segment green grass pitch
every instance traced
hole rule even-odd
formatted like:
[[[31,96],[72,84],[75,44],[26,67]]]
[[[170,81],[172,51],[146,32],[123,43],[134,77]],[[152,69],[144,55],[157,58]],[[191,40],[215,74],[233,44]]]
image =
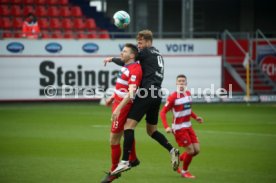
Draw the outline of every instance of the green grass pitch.
[[[105,172],[110,166],[110,159],[109,136],[111,109],[106,107],[91,103],[26,103],[22,104],[0,104],[0,183],[99,183]],[[182,179],[178,174],[172,171],[168,152],[146,135],[145,121],[141,121],[135,133],[137,143],[137,152],[142,164],[123,174],[121,178],[113,182],[124,183],[177,183],[181,182],[206,183],[276,183],[276,104],[193,104],[193,110],[205,119],[205,123],[201,125],[193,120],[193,125],[198,135],[201,145],[201,153],[193,161],[189,170],[198,177],[194,180]],[[173,136],[166,134],[169,140],[176,146]],[[159,129],[165,135],[163,128],[159,122]]]

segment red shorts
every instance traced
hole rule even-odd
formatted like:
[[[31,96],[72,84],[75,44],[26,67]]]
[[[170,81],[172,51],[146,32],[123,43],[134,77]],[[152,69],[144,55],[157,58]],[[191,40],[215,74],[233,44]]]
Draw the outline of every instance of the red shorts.
[[[177,130],[174,134],[176,141],[177,142],[179,146],[184,147],[186,147],[190,145],[191,144],[195,143],[199,143],[199,142],[195,133],[192,127],[188,128],[183,128],[179,130]]]
[[[125,105],[120,112],[119,116],[117,121],[112,121],[111,132],[114,133],[118,133],[124,130],[124,125],[126,121],[127,117],[128,114],[132,106],[132,103],[129,103]],[[115,110],[118,105],[119,105],[120,101],[117,102],[115,101],[112,106],[112,113]]]

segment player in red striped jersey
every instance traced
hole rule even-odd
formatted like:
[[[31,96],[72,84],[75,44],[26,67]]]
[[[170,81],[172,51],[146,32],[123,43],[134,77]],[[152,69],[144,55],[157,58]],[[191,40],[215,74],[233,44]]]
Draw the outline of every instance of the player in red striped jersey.
[[[175,137],[176,141],[180,147],[184,147],[185,151],[180,157],[180,161],[183,161],[183,169],[178,168],[178,173],[180,173],[182,177],[187,178],[196,178],[187,170],[194,156],[198,154],[200,150],[199,142],[195,133],[192,126],[190,119],[191,117],[200,123],[203,123],[203,118],[197,116],[192,110],[191,105],[192,101],[191,94],[187,89],[186,91],[187,85],[187,79],[185,75],[178,75],[176,79],[177,91],[176,91],[169,95],[166,103],[162,109],[160,115],[164,128],[167,133],[173,133]],[[169,127],[166,116],[166,113],[172,109],[173,114],[173,118],[172,127]]]
[[[138,54],[138,50],[136,46],[132,44],[126,43],[121,53],[121,59],[124,63],[124,66],[122,67],[116,82],[114,94],[106,101],[107,105],[111,104],[113,101],[112,110],[112,123],[110,135],[111,154],[112,164],[110,171],[104,178],[101,183],[108,183],[119,177],[121,175],[112,175],[110,174],[117,166],[120,160],[121,152],[120,140],[123,134],[124,130],[124,125],[126,121],[128,113],[132,105],[132,100],[135,94],[136,90],[139,86],[141,82],[142,78],[142,69],[139,62],[135,62],[135,58]],[[136,156],[135,144],[133,144],[131,152],[129,156],[130,166],[136,166],[140,163]]]

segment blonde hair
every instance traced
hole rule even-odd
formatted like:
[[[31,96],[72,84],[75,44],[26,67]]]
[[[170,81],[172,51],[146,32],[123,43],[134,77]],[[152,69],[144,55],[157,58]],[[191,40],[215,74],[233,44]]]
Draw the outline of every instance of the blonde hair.
[[[151,41],[151,43],[153,39],[153,35],[152,31],[145,29],[147,30],[143,30],[139,32],[138,33],[136,38],[137,40],[142,38],[143,39],[148,40],[146,41]]]

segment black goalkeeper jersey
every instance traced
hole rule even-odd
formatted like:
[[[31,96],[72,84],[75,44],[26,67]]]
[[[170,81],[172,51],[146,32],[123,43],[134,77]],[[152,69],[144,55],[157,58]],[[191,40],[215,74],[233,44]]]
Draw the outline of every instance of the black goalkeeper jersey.
[[[155,47],[148,47],[150,48],[145,48],[139,52],[137,57],[136,60],[140,62],[142,69],[143,73],[142,74],[142,79],[140,87],[141,88],[149,89],[152,85],[155,88],[160,89],[161,87],[164,75],[164,63],[163,58]],[[123,65],[124,65],[120,58],[113,58],[112,61],[117,64],[122,66]]]

